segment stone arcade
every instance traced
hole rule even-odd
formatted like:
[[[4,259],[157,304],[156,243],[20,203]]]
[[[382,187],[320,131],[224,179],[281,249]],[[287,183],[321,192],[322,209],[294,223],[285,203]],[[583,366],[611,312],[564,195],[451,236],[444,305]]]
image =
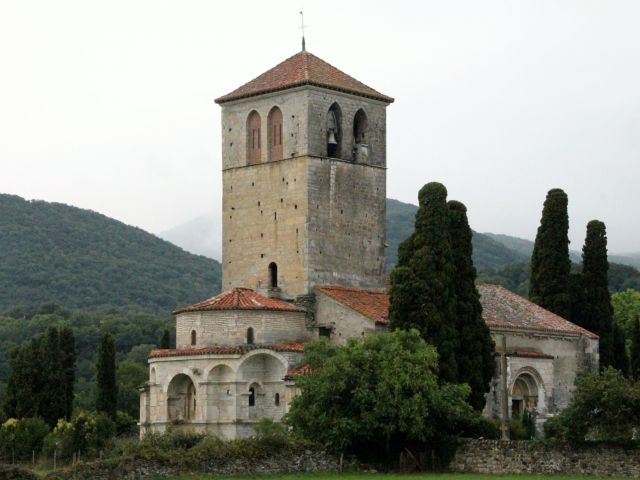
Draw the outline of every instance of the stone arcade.
[[[304,50],[216,101],[222,108],[223,240],[223,294],[176,311],[176,349],[152,351],[149,357],[150,379],[141,390],[141,435],[171,426],[215,433],[226,438],[248,436],[261,417],[279,420],[286,413],[291,399],[296,395],[295,376],[304,373],[304,342],[324,336],[339,344],[351,337],[373,334],[387,328],[388,298],[385,292],[386,107],[394,100],[367,86]],[[510,414],[517,415],[526,410],[535,411],[538,423],[567,405],[577,371],[598,368],[598,337],[498,286],[480,287],[485,319],[498,346],[498,337],[507,336],[507,370]],[[500,409],[499,370],[489,392],[485,415],[498,417]]]

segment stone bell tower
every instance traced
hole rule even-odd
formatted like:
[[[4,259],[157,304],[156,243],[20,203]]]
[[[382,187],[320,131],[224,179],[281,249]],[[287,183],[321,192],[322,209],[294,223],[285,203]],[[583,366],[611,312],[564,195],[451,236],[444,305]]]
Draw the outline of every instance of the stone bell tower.
[[[223,234],[223,290],[238,287],[248,287],[263,293],[290,299],[310,293],[315,284],[328,284],[365,288],[384,288],[386,169],[386,108],[393,100],[349,76],[308,52],[303,50],[234,91],[215,100],[222,108]]]

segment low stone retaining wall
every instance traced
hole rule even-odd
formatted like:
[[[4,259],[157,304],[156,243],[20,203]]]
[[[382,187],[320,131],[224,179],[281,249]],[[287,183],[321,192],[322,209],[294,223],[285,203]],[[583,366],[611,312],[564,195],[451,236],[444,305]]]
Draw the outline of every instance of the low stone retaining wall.
[[[640,477],[640,449],[627,449],[611,446],[590,446],[578,447],[549,445],[541,442],[531,441],[467,440],[462,440],[449,467],[452,472],[464,473],[511,474],[529,473],[536,474],[554,474],[614,476],[621,477]]]
[[[183,466],[167,461],[163,461],[130,457],[83,463],[46,475],[45,480],[97,479],[102,480],[116,480],[127,479],[136,480],[151,477],[160,477],[176,475],[180,473],[203,473],[225,475],[250,475],[275,473],[320,472],[338,471],[340,467],[339,460],[324,452],[307,450],[300,453],[292,453],[270,457],[249,462],[243,459],[233,460],[221,464],[212,462],[206,462],[196,469],[192,469],[188,472],[183,471]],[[348,465],[351,470],[355,465]]]
[[[23,468],[16,466],[0,464],[0,479],[5,480],[38,480],[38,477],[33,473]]]

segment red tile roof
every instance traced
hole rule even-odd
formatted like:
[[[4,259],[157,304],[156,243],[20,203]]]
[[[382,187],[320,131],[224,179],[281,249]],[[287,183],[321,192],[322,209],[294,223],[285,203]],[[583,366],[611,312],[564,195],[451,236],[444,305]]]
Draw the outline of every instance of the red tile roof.
[[[387,292],[383,290],[367,290],[330,285],[322,285],[317,287],[318,290],[340,303],[358,312],[368,318],[379,324],[388,324],[388,318],[389,300]]]
[[[244,288],[235,288],[234,290],[227,291],[207,300],[192,305],[177,309],[171,313],[175,314],[199,311],[226,310],[264,310],[275,311],[304,312],[304,309],[278,299],[263,296],[250,289]]]
[[[278,352],[304,353],[304,345],[302,341],[293,342],[265,345],[255,344],[235,345],[220,345],[208,347],[198,348],[168,349],[154,349],[149,353],[148,358],[168,357],[179,356],[190,356],[215,354],[224,355],[242,355],[251,351],[259,349],[266,349]]]
[[[296,376],[303,375],[308,375],[311,371],[311,367],[307,364],[301,365],[303,366],[289,368],[287,373],[287,377],[292,379]]]
[[[483,310],[483,314],[486,324],[490,327],[506,329],[529,330],[545,332],[553,332],[577,335],[583,335],[590,338],[596,339],[598,336],[586,330],[518,295],[498,285],[479,285],[478,289],[480,293]]]
[[[589,338],[599,338],[594,334],[584,329],[516,294],[500,286],[494,285],[479,285],[478,289],[480,293],[484,319],[489,328],[497,328],[536,331],[579,335],[583,335]],[[388,324],[388,314],[389,302],[388,295],[385,291],[365,290],[336,286],[316,286],[317,290],[379,324]]]
[[[313,85],[391,103],[395,100],[379,92],[353,78],[307,51],[301,51],[254,79],[235,90],[214,100],[220,104],[234,100],[305,85]]]

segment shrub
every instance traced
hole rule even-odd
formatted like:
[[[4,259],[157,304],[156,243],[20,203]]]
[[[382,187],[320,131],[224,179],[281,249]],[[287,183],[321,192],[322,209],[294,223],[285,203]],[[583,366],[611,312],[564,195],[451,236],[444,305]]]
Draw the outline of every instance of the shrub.
[[[480,415],[476,415],[472,417],[462,431],[461,436],[471,438],[500,439],[501,435],[500,425],[500,421],[498,420],[487,418]]]
[[[612,368],[608,368],[600,374],[588,372],[580,374],[576,380],[576,389],[570,404],[549,426],[545,426],[545,432],[553,438],[579,443],[589,441],[628,442],[634,439],[634,432],[640,431],[640,383],[632,381],[624,377],[622,373]]]
[[[509,438],[512,440],[526,440],[531,438],[530,433],[526,427],[523,422],[518,419],[511,419],[509,426]]]
[[[44,451],[47,456],[52,456],[55,450],[59,458],[71,458],[75,452],[85,457],[95,457],[103,450],[110,446],[116,431],[116,424],[104,413],[96,413],[78,412],[70,422],[60,419],[52,432],[47,435],[44,442]]]
[[[30,459],[33,453],[38,454],[42,451],[42,448],[44,439],[49,432],[49,428],[45,421],[39,418],[25,418],[20,420],[10,419],[4,423],[0,429],[0,454],[6,458],[15,458],[15,460],[21,460]]]

